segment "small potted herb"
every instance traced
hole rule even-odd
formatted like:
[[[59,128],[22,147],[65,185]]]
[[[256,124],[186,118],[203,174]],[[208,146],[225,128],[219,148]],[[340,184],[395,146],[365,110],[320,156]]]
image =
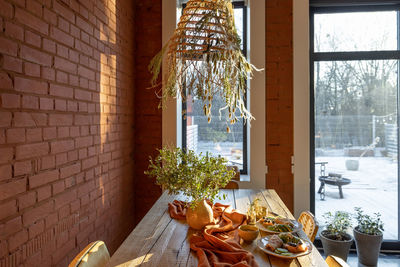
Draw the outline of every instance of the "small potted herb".
[[[358,225],[353,229],[356,245],[358,258],[360,263],[369,266],[376,266],[378,259],[381,245],[383,238],[383,230],[384,232],[383,224],[380,213],[376,213],[372,216],[365,214],[363,210],[359,207],[355,207],[356,214],[356,218]]]
[[[337,256],[341,258],[346,262],[349,251],[351,245],[353,241],[353,237],[346,232],[351,226],[351,217],[349,213],[342,211],[336,211],[335,213],[329,212],[325,213],[323,216],[325,219],[326,229],[321,232],[320,235],[325,255],[332,255]]]
[[[165,147],[159,151],[159,155],[154,160],[150,157],[149,169],[145,172],[148,176],[156,178],[156,183],[168,191],[169,194],[177,194],[181,193],[188,198],[191,202],[186,214],[186,219],[189,225],[195,229],[202,229],[204,226],[213,222],[213,215],[212,208],[208,205],[207,200],[213,201],[218,195],[220,188],[225,187],[230,180],[234,177],[236,171],[228,169],[225,158],[217,157],[197,155],[191,150],[184,151],[179,148],[170,149]]]

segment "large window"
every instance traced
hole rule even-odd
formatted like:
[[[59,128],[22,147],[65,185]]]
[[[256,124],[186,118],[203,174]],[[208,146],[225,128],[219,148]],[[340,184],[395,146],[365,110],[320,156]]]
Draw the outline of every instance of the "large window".
[[[227,125],[223,115],[221,121],[219,118],[219,108],[224,106],[223,99],[217,96],[213,99],[212,119],[210,123],[204,114],[202,102],[189,96],[182,106],[182,114],[177,114],[182,117],[182,147],[193,150],[197,153],[210,153],[215,156],[219,155],[227,159],[229,165],[238,166],[242,174],[247,174],[248,170],[248,166],[247,162],[248,156],[247,147],[247,125],[241,120],[234,125]],[[243,2],[233,2],[234,8],[234,17],[237,30],[242,42],[242,51],[246,57],[247,47],[247,9]],[[227,132],[227,126],[229,126],[231,132]]]
[[[311,208],[320,222],[324,222],[322,215],[328,211],[344,210],[354,213],[354,207],[361,207],[368,213],[380,212],[385,225],[383,249],[399,249],[399,153],[398,132],[400,35],[399,13],[400,7],[396,5],[379,6],[375,5],[368,6],[328,7],[311,8],[311,106],[313,111],[311,115],[311,171]]]

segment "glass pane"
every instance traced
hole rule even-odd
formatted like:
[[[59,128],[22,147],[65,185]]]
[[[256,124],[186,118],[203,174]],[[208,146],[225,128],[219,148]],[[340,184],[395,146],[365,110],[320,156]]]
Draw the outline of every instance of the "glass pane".
[[[221,112],[221,121],[219,118],[219,109],[224,107],[224,101],[220,96],[216,95],[213,99],[212,108],[212,119],[210,123],[204,114],[202,101],[200,101],[189,96],[186,103],[187,105],[186,122],[187,126],[186,135],[186,147],[198,153],[203,153],[204,156],[207,153],[211,154],[215,156],[219,155],[227,159],[229,165],[235,165],[241,170],[243,170],[244,152],[244,133],[243,120],[241,119],[233,125],[229,125],[228,124],[225,119],[226,113],[225,115],[226,110]],[[239,35],[242,41],[242,49],[244,40],[243,33],[243,8],[235,8],[234,11],[235,24]],[[229,126],[230,129],[230,133],[227,132],[227,128]]]
[[[354,213],[354,207],[361,207],[368,213],[380,212],[385,226],[384,239],[398,239],[398,185],[397,136],[398,60],[372,60],[370,61],[354,61],[314,62],[315,114],[315,205],[317,218],[323,225],[324,221],[322,215],[328,211],[344,210]],[[339,185],[342,185],[343,199],[340,194]]]
[[[314,17],[314,48],[315,52],[327,52],[350,51],[368,51],[391,50],[397,50],[397,13],[394,11],[385,11],[383,12],[366,12],[344,13],[322,14],[316,14]]]

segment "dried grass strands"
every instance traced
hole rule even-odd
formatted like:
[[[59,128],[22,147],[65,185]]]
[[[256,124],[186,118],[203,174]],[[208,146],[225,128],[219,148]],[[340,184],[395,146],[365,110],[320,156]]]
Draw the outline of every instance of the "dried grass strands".
[[[208,121],[211,121],[211,109],[214,96],[219,95],[225,99],[225,106],[219,110],[220,120],[223,115],[230,124],[236,123],[241,116],[246,123],[254,118],[245,106],[246,80],[251,77],[253,71],[257,69],[246,60],[241,51],[240,45],[241,41],[235,29],[232,5],[229,0],[189,0],[176,29],[170,40],[152,60],[149,66],[149,70],[153,73],[152,86],[156,87],[162,84],[157,83],[163,58],[166,57],[166,67],[163,82],[163,89],[160,96],[162,105],[167,98],[181,96],[183,101],[186,101],[185,92],[203,101],[204,114],[208,117]]]

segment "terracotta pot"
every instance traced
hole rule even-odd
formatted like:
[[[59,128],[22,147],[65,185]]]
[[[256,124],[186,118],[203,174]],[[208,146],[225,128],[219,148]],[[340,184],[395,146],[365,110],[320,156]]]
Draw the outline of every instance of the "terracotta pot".
[[[377,266],[377,263],[381,246],[381,245],[383,239],[383,235],[369,235],[359,232],[357,227],[353,229],[354,234],[354,238],[356,242],[356,246],[359,263],[368,266]]]
[[[320,236],[324,251],[325,256],[332,255],[339,257],[345,261],[347,261],[347,259],[351,245],[353,242],[353,237],[347,233],[346,236],[348,240],[341,241],[335,240],[328,238],[325,236],[328,232],[325,230],[320,233]]]
[[[211,224],[214,220],[213,215],[213,211],[211,207],[206,201],[207,200],[203,200],[198,203],[194,209],[193,210],[190,206],[188,209],[186,215],[186,219],[189,226],[194,229],[199,230],[203,229],[205,225]]]

